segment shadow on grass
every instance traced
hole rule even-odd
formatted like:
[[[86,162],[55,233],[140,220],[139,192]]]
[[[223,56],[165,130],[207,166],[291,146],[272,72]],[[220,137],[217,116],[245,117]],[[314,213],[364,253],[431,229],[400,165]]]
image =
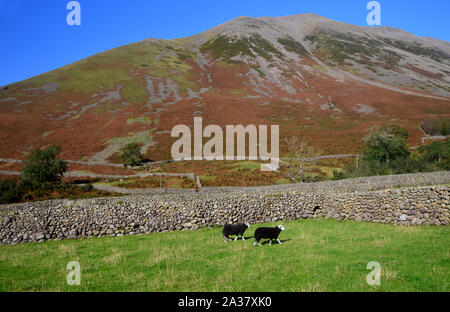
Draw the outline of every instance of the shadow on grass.
[[[271,240],[267,240],[263,242],[261,242],[261,245],[269,245],[270,241]],[[280,239],[281,243],[285,244],[283,243],[288,242],[292,240],[290,239],[286,239],[285,240],[281,240]],[[279,245],[279,244],[275,239],[272,243],[272,245]]]
[[[235,241],[233,237],[232,240],[231,240],[225,241],[229,243],[230,243],[243,241],[241,236]],[[268,245],[270,241],[271,240],[266,240],[262,242],[261,241],[261,245]],[[254,236],[248,236],[243,238],[245,238],[245,241],[247,241],[254,238]],[[283,239],[285,240],[280,240],[283,244],[292,240],[293,239]],[[273,240],[272,245],[279,245],[279,243],[275,240]]]
[[[244,236],[244,238],[246,241],[250,239],[254,238],[254,236]],[[241,236],[240,235],[236,241],[241,241],[243,240]],[[231,241],[229,239],[229,243],[230,242],[234,242],[235,240],[234,236],[231,240]]]

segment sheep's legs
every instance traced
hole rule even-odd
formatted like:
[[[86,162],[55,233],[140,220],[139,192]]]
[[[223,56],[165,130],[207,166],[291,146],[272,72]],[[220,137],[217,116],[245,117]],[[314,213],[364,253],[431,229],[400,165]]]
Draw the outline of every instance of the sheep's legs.
[[[269,243],[270,247],[272,244],[272,240],[270,240]]]
[[[225,244],[229,239],[229,241],[233,241],[233,239],[229,237],[225,237],[226,236],[223,237],[224,239]]]
[[[282,245],[282,243],[278,238],[277,240],[280,245]]]
[[[234,240],[235,242],[238,238],[238,237],[237,235]]]
[[[258,243],[258,246],[261,246],[261,243],[256,240],[254,241],[254,245],[255,247]]]
[[[242,234],[242,240],[245,241],[245,238]]]

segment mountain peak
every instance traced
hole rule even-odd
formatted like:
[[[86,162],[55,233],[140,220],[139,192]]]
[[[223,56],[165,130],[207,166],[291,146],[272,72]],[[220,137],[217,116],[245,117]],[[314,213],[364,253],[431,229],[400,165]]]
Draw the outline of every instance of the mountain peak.
[[[133,141],[142,145],[153,159],[168,159],[171,127],[176,124],[192,122],[192,116],[201,116],[209,122],[221,125],[238,124],[280,124],[281,133],[306,136],[331,153],[351,152],[344,147],[358,145],[358,133],[361,139],[373,125],[398,120],[409,127],[413,140],[418,141],[420,123],[438,114],[447,115],[450,95],[450,43],[436,39],[422,38],[398,29],[387,27],[362,27],[335,21],[313,13],[278,17],[257,17],[241,16],[195,36],[170,40],[149,39],[101,53],[51,72],[11,85],[0,94],[0,112],[5,116],[2,131],[9,132],[10,141],[3,142],[0,152],[4,157],[13,157],[28,151],[31,139],[36,145],[59,144],[65,150],[69,159],[83,159],[102,162],[113,159],[123,143]],[[354,118],[357,122],[347,123]],[[17,132],[17,125],[23,125]]]

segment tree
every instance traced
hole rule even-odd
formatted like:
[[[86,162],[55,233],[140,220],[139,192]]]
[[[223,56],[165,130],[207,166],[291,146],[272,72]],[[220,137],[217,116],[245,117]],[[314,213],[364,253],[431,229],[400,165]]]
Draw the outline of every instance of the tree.
[[[309,143],[303,138],[301,139],[297,137],[292,137],[286,140],[288,147],[289,153],[287,169],[286,174],[292,181],[297,182],[306,182],[310,179],[310,175],[314,167],[318,160],[318,156],[322,153],[307,144]]]
[[[420,147],[417,153],[412,153],[406,143],[406,132],[399,126],[390,127],[384,127],[378,131],[373,133],[366,138],[366,147],[362,154],[362,160],[359,166],[347,165],[344,171],[344,175],[339,172],[334,172],[334,179],[353,177],[395,174],[426,172],[434,171],[439,169],[450,170],[450,140],[448,139],[444,142],[435,142],[429,145]]]
[[[47,183],[52,184],[60,182],[67,168],[66,162],[57,158],[61,151],[60,146],[51,146],[45,149],[38,148],[32,151],[29,157],[25,161],[24,159],[25,166],[22,170],[21,176],[21,180],[26,183],[30,183],[33,188],[38,188]]]
[[[143,156],[141,152],[141,147],[136,143],[130,143],[121,148],[119,158],[123,163],[126,166],[139,166],[142,164],[143,160]]]
[[[419,152],[421,153],[421,157],[427,162],[433,163],[437,166],[446,170],[450,170],[450,140],[448,139],[444,142],[436,141],[428,145],[420,147]]]
[[[380,131],[372,134],[366,139],[366,148],[363,153],[363,161],[372,162],[384,163],[388,163],[392,160],[399,158],[409,158],[411,153],[407,145],[404,137],[395,135],[386,131]]]
[[[350,165],[346,166],[345,171],[345,177],[352,177],[380,175],[396,174],[400,173],[415,172],[423,168],[425,170],[423,164],[411,158],[411,152],[407,146],[406,139],[409,135],[406,129],[395,125],[390,126],[386,126],[371,134],[365,139],[366,146],[362,154],[361,161],[358,166]],[[335,178],[341,177],[336,175]]]
[[[407,129],[395,124],[391,124],[393,125],[387,125],[382,127],[379,132],[384,132],[395,136],[400,137],[406,140],[408,139],[410,135]]]

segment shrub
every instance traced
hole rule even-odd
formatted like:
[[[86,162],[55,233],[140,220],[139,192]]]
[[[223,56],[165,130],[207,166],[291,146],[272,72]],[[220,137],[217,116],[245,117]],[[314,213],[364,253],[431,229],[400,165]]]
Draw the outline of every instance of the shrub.
[[[312,183],[319,182],[327,180],[327,177],[319,175],[315,176],[308,176],[304,178],[303,182],[308,183]]]
[[[94,189],[92,184],[90,183],[88,184],[86,184],[80,187],[80,190],[84,192],[89,192],[93,190]]]
[[[426,162],[431,163],[440,168],[446,170],[450,170],[450,141],[448,138],[445,142],[441,142],[437,141],[425,146],[422,146],[419,150],[421,159]]]
[[[337,170],[333,170],[333,175],[332,180],[341,180],[346,178],[346,175],[344,171]]]
[[[395,174],[415,173],[432,171],[436,168],[430,164],[426,162],[421,159],[415,159],[411,157],[406,157],[408,158],[398,158],[391,162],[390,167],[392,169],[392,173]]]
[[[64,174],[67,169],[67,165],[65,161],[57,158],[61,150],[59,146],[51,146],[42,150],[41,148],[35,149],[25,161],[24,161],[26,165],[22,171],[21,180],[25,183],[29,183],[34,188],[51,188],[51,184],[59,183]]]
[[[390,126],[383,128],[379,131],[370,135],[366,142],[366,147],[363,153],[362,159],[358,167],[351,165],[346,166],[345,173],[335,172],[333,179],[336,180],[344,178],[379,175],[398,174],[426,172],[435,171],[441,169],[450,170],[450,141],[442,142],[435,142],[427,146],[421,147],[418,155],[411,156],[411,153],[406,143],[406,133],[399,127]]]
[[[142,164],[143,160],[143,156],[141,152],[141,147],[136,143],[131,143],[126,145],[120,150],[120,152],[119,159],[122,161],[125,166],[139,166]]]
[[[393,174],[392,170],[387,162],[383,162],[362,160],[357,168],[354,164],[348,164],[345,168],[345,174],[346,178],[352,178],[369,176],[380,175],[386,175]]]
[[[363,161],[375,163],[387,163],[398,158],[408,158],[411,154],[409,149],[404,138],[400,136],[394,135],[385,131],[381,131],[370,135],[366,142],[366,148],[363,153]]]
[[[0,204],[6,204],[18,202],[21,200],[25,191],[24,186],[23,184],[15,180],[0,180]]]

